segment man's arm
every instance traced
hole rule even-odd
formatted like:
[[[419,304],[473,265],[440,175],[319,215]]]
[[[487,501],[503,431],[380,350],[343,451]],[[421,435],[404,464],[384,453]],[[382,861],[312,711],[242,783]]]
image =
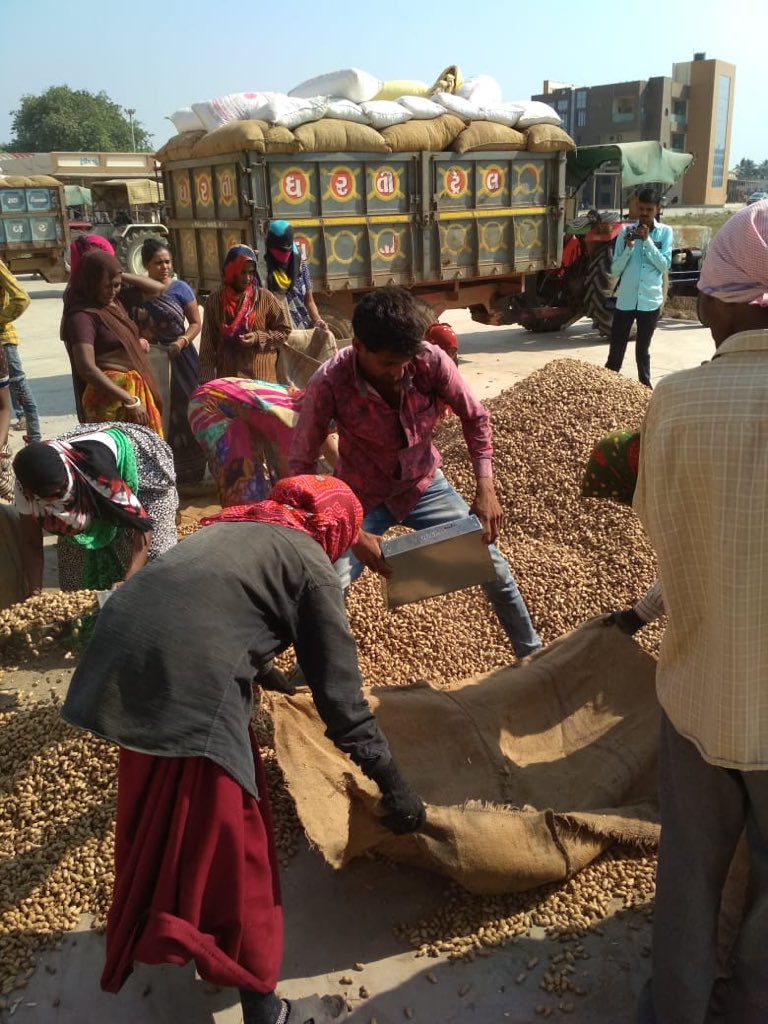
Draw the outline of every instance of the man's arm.
[[[318,457],[328,435],[329,424],[335,417],[335,403],[332,384],[321,367],[312,377],[301,399],[298,420],[295,426],[289,457],[289,471],[291,475],[315,474]]]
[[[643,248],[643,254],[654,267],[662,274],[666,273],[671,266],[673,239],[672,229],[665,225],[662,228],[662,238],[659,246],[649,237],[642,242]]]
[[[613,276],[620,276],[628,264],[631,257],[633,243],[627,244],[626,239],[626,227],[620,232],[615,241],[613,258],[611,264],[610,271]]]
[[[358,765],[366,776],[376,782],[382,793],[385,813],[384,824],[393,831],[400,833],[415,831],[425,823],[424,805],[401,776],[392,756],[390,748],[363,694],[355,642],[349,626],[340,587],[327,585],[307,588],[298,608],[298,622],[294,644],[299,664],[310,687],[316,708],[326,727],[326,736]]]
[[[461,377],[455,365],[445,353],[436,348],[439,360],[434,369],[434,384],[436,392],[450,407],[460,419],[464,436],[470,455],[476,480],[476,493],[470,509],[481,520],[485,531],[483,539],[487,544],[494,543],[498,536],[503,522],[503,511],[496,495],[493,480],[491,431],[490,415],[483,405],[477,400]]]
[[[0,289],[7,295],[7,301],[0,306],[0,328],[20,317],[30,304],[30,298],[7,267],[0,260]]]

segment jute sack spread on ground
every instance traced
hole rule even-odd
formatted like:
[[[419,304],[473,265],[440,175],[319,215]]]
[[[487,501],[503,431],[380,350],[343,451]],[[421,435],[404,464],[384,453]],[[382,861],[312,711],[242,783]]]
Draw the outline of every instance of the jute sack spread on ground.
[[[439,152],[448,148],[453,141],[464,129],[466,123],[456,115],[446,114],[430,120],[418,119],[381,129],[381,134],[394,152],[426,151]]]
[[[626,635],[595,618],[553,643],[523,666],[506,668],[437,690],[427,686],[376,689],[369,698],[403,774],[428,805],[428,826],[422,834],[398,837],[381,827],[376,816],[378,788],[329,742],[309,695],[269,698],[279,762],[306,833],[333,867],[341,867],[354,857],[369,852],[450,876],[472,893],[522,891],[565,878],[584,867],[615,841],[654,844],[658,838],[655,772],[659,715],[654,686],[655,660]]]

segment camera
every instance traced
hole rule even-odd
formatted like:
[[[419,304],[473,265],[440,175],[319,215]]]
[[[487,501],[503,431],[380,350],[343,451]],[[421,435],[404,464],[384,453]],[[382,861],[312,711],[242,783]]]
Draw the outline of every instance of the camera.
[[[626,230],[625,237],[625,241],[635,241],[638,237],[637,233],[637,229],[634,227]]]

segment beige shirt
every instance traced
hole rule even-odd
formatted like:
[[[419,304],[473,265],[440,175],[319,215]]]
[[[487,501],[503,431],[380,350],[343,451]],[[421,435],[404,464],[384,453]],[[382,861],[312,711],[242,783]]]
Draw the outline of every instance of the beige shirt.
[[[768,769],[768,330],[737,333],[723,343],[710,363],[667,376],[656,387],[643,425],[639,476],[634,505],[656,550],[668,620],[656,673],[659,701],[678,732],[695,743],[704,759],[714,764],[741,769]]]

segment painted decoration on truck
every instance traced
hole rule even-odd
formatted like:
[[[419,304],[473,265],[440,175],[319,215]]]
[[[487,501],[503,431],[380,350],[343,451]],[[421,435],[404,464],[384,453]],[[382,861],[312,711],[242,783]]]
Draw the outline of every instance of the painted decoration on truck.
[[[462,166],[452,165],[443,170],[443,195],[452,199],[456,199],[464,197],[469,192],[469,180],[467,172]]]
[[[191,192],[188,177],[186,172],[176,172],[172,174],[173,180],[174,193],[177,212],[180,216],[188,216],[191,209]]]
[[[210,172],[206,170],[199,170],[194,172],[194,184],[197,210],[200,211],[205,208],[211,208],[213,205],[213,191],[212,180]]]
[[[390,228],[387,228],[379,232],[372,232],[373,248],[378,256],[386,261],[394,260],[398,255],[400,251],[400,239],[398,233]]]
[[[486,198],[495,200],[499,200],[504,194],[506,190],[506,171],[498,164],[492,164],[487,166],[481,166],[478,168],[480,184],[478,191],[478,199]]]
[[[531,256],[538,250],[543,248],[543,241],[542,234],[544,223],[544,217],[515,217],[513,221],[515,238],[515,251],[521,251]]]
[[[328,248],[328,264],[338,264],[342,266],[349,266],[354,263],[361,261],[360,244],[364,236],[363,230],[353,231],[346,228],[332,232],[327,230],[325,237]]]
[[[226,216],[227,212],[237,211],[237,187],[236,172],[233,165],[226,165],[216,169],[217,190],[219,213]]]
[[[278,197],[289,204],[298,205],[311,198],[309,174],[297,167],[291,167],[278,178]]]
[[[323,193],[323,201],[333,200],[340,203],[347,203],[361,198],[358,187],[358,180],[360,169],[355,170],[344,165],[331,168],[330,171],[323,171],[323,176],[327,178],[327,186]]]
[[[299,233],[294,233],[294,243],[298,248],[301,260],[309,264],[313,261],[313,245],[311,240],[307,235]]]
[[[510,259],[507,240],[509,220],[489,220],[478,222],[478,242],[481,258],[485,255],[494,256],[500,252],[501,256],[500,262],[507,264]]]
[[[530,203],[540,203],[545,201],[545,163],[528,162],[524,164],[513,163],[512,167],[516,175],[516,183],[512,189],[512,197],[521,198]]]
[[[400,180],[400,172],[389,164],[372,170],[372,192],[368,198],[375,198],[387,202],[403,197]]]

